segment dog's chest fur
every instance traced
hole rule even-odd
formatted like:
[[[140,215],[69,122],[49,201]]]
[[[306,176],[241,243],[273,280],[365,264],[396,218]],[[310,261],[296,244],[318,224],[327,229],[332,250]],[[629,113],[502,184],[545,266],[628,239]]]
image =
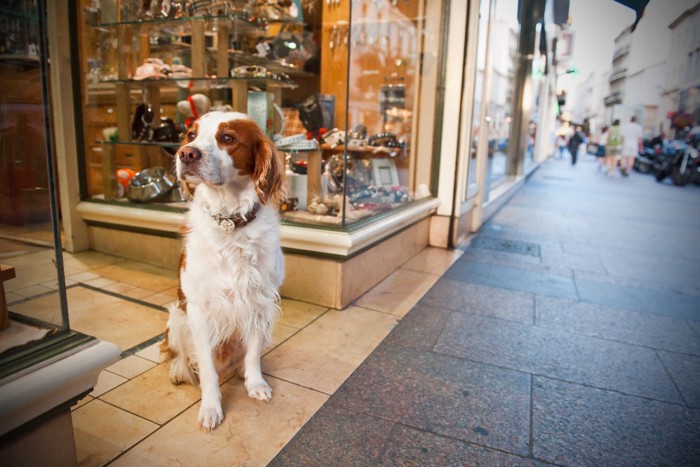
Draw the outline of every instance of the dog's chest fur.
[[[270,304],[276,302],[283,272],[283,261],[279,243],[278,224],[277,218],[272,208],[265,206],[261,207],[254,221],[244,227],[228,233],[212,220],[212,200],[206,200],[205,193],[197,193],[188,215],[188,230],[185,241],[185,263],[181,273],[181,287],[188,304],[188,313],[200,314],[202,319],[195,320],[211,327],[209,333],[213,340],[221,343],[228,336],[249,334],[251,326],[262,327],[274,319],[277,310],[270,309]]]

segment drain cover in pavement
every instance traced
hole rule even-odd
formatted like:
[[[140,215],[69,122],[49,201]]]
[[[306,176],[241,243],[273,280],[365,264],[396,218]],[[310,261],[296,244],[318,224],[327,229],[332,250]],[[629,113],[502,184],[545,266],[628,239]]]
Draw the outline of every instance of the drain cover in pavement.
[[[573,178],[567,177],[558,176],[548,175],[543,175],[542,178],[546,179],[564,181],[573,181]]]
[[[505,239],[486,236],[478,236],[470,243],[473,247],[523,255],[528,255],[536,257],[540,257],[540,245],[538,244],[514,240]]]

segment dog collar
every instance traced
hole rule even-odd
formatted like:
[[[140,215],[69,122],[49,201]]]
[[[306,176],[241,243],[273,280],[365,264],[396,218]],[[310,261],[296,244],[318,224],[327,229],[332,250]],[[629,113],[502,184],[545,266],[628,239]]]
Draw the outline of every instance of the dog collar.
[[[220,214],[213,215],[211,216],[225,233],[230,234],[236,230],[244,227],[251,223],[256,217],[256,215],[260,208],[260,204],[256,203],[250,211],[244,217],[239,213],[227,217]]]

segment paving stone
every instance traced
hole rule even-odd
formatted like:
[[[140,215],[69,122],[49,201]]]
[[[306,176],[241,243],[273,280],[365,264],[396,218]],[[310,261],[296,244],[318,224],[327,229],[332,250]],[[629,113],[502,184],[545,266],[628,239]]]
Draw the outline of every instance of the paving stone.
[[[600,274],[609,274],[602,260],[595,255],[579,254],[568,253],[548,254],[543,253],[542,257],[543,265],[552,268],[568,268],[575,271],[588,272]]]
[[[541,246],[537,243],[523,241],[494,236],[490,236],[486,233],[478,235],[471,243],[472,247],[513,254],[525,255],[539,258]]]
[[[480,362],[593,386],[676,403],[682,403],[681,398],[654,351],[650,349],[513,322],[454,312],[449,318],[434,351]]]
[[[700,336],[692,330],[687,321],[649,314],[582,302],[576,302],[549,297],[536,296],[536,322],[537,326],[571,332],[579,334],[661,349],[700,355]]]
[[[658,354],[680,392],[687,405],[694,408],[700,408],[700,357],[663,351],[659,351]]]
[[[577,300],[578,296],[572,277],[553,274],[528,271],[518,268],[475,262],[469,262],[461,258],[443,277],[449,279],[495,287],[571,299]]]
[[[687,321],[688,325],[693,329],[698,336],[700,336],[700,321]]]
[[[546,261],[542,259],[526,255],[520,255],[500,252],[476,248],[467,248],[463,256],[465,260],[491,264],[522,269],[525,273],[529,271],[548,273],[568,277],[572,276],[572,269],[562,262]],[[548,253],[542,252],[543,257]]]
[[[587,280],[594,282],[626,287],[647,289],[678,293],[685,295],[700,296],[700,285],[690,287],[680,284],[675,284],[671,287],[665,286],[657,281],[653,280],[635,279],[626,277],[614,276],[607,274],[603,274],[586,271],[574,271],[575,281]]]
[[[590,466],[625,465],[697,465],[700,454],[700,411],[672,404],[629,396],[614,392],[562,382],[535,376],[533,394],[533,450],[535,458],[558,464]]]
[[[268,466],[324,466],[328,465],[349,466],[376,465],[379,460],[383,446],[389,435],[394,424],[389,421],[345,409],[329,402],[325,404],[272,461]]]
[[[451,310],[478,314],[522,322],[532,323],[534,318],[534,294],[518,291],[491,287],[448,279],[440,279],[423,298],[420,303],[424,305],[433,306]]]
[[[697,261],[677,257],[666,254],[633,251],[629,252],[618,252],[601,258],[609,275],[656,282],[659,288],[697,287],[699,269]]]
[[[448,318],[452,311],[443,309],[420,302],[397,325],[383,342],[386,345],[396,345],[415,349],[428,351],[433,349],[441,333]]]
[[[581,301],[600,304],[616,308],[621,308],[656,314],[673,318],[700,321],[700,296],[687,295],[672,291],[615,285],[604,282],[593,281],[576,277],[576,283]]]
[[[505,466],[524,466],[549,465],[540,462],[499,451],[459,441],[403,426],[396,425],[389,438],[382,457],[382,465],[399,466],[425,465],[444,466],[484,465]]]
[[[506,266],[520,267],[531,270],[542,270],[542,260],[538,257],[527,255],[522,255],[479,248],[468,247],[465,251],[462,257],[466,260],[495,264]]]
[[[349,409],[390,420],[394,422],[461,440],[526,456],[529,450],[530,375],[494,367],[446,356],[400,347],[381,345],[333,396],[335,402]]]

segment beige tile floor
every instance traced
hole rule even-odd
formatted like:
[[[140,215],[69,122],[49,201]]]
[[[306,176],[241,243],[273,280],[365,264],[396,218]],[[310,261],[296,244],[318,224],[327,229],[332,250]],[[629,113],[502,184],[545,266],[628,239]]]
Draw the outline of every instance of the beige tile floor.
[[[92,393],[73,407],[73,423],[79,464],[87,466],[114,465],[263,465],[268,463],[374,349],[399,321],[459,256],[462,252],[428,247],[345,310],[338,311],[298,301],[282,299],[283,313],[273,332],[273,342],[261,361],[264,373],[273,390],[273,400],[267,404],[248,398],[238,376],[227,375],[221,378],[224,415],[223,425],[211,432],[201,431],[196,422],[200,396],[198,387],[188,385],[172,386],[168,380],[166,363],[161,362],[157,346],[168,315],[162,306],[176,299],[176,272],[93,252],[65,256],[66,276],[73,286],[68,289],[69,312],[72,328],[118,344],[126,353],[123,359],[104,371]],[[21,295],[12,308],[41,317],[51,305],[55,293],[45,294],[52,289],[26,279],[24,287],[41,286],[38,299]],[[46,258],[40,255],[25,261],[24,267],[47,267]]]

